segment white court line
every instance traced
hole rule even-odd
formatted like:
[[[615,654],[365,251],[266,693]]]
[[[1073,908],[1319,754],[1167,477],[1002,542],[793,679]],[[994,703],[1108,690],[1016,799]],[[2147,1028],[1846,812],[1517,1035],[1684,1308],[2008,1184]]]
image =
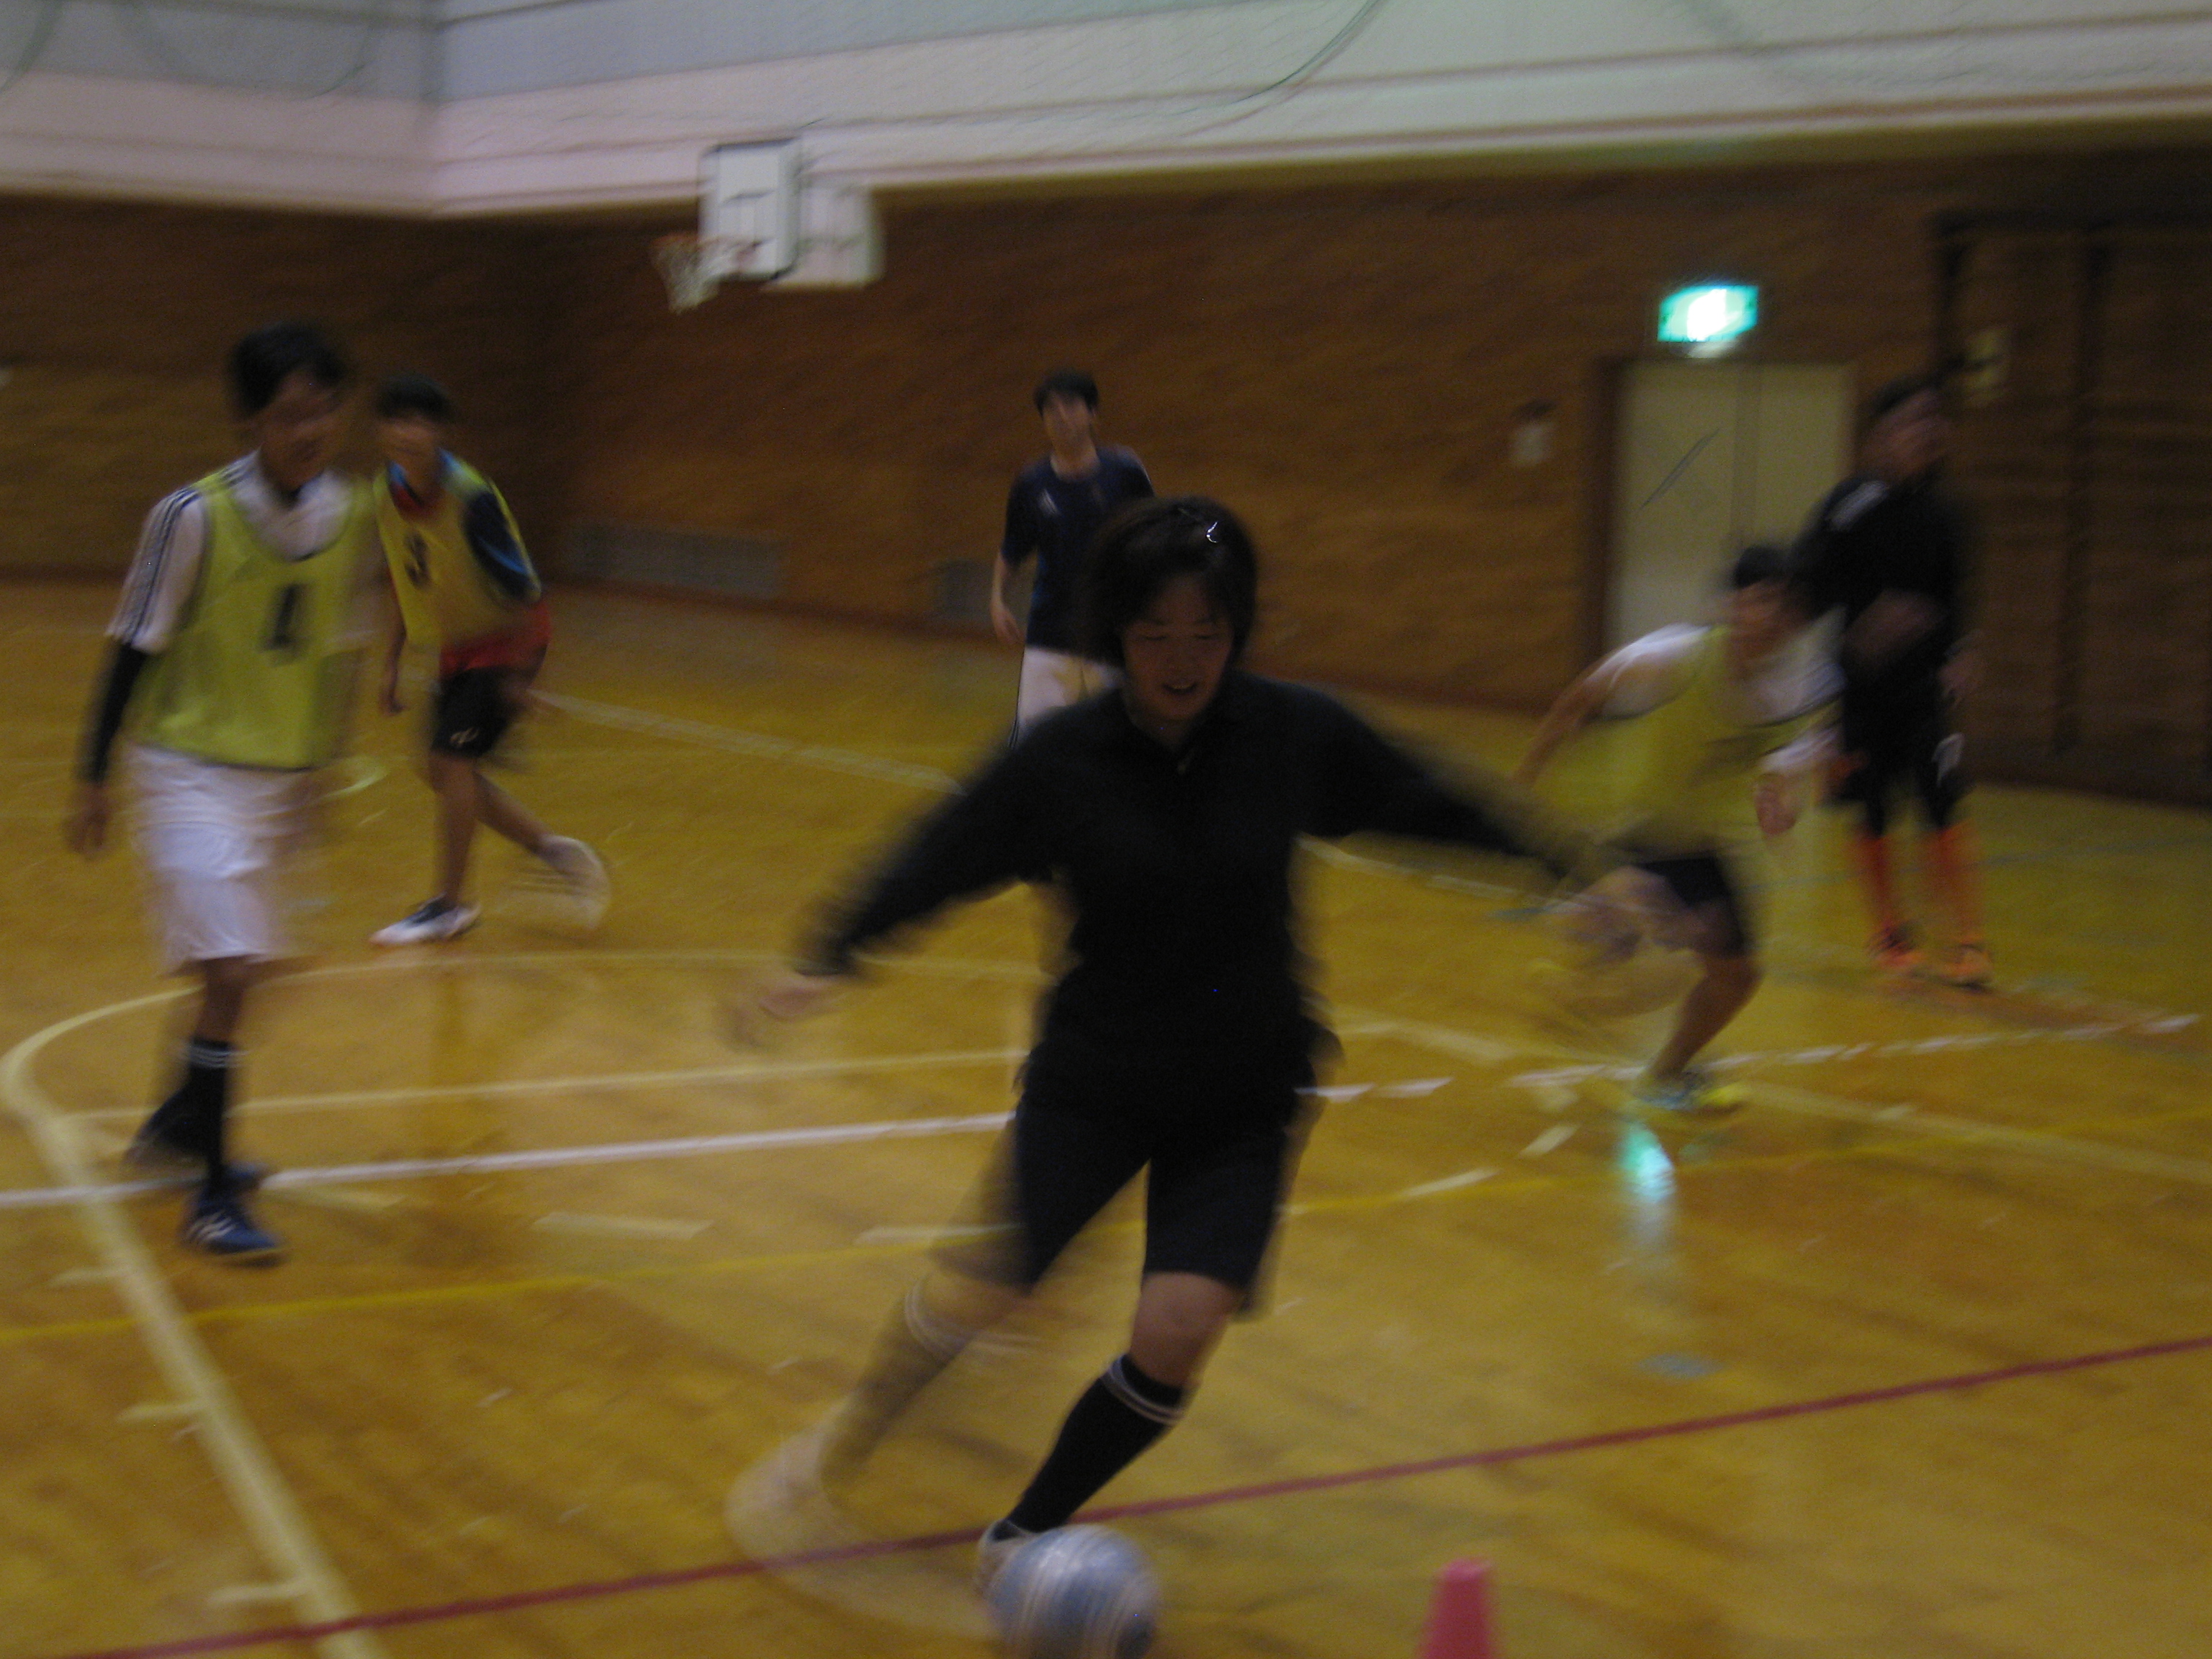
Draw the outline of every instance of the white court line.
[[[2212,1164],[2039,1131],[2020,1129],[1921,1111],[1908,1103],[1874,1104],[1810,1091],[1761,1079],[1749,1082],[1758,1096],[1784,1110],[1971,1144],[1979,1144],[2137,1174],[2212,1184]],[[1864,1054],[1923,1053],[1962,1046],[1982,1047],[2045,1040],[2087,1041],[2129,1029],[2170,1029],[2163,1019],[2128,1027],[2103,1023],[2088,1026],[1990,1035],[1965,1045],[1936,1039],[1734,1055],[1713,1063],[1717,1066],[1736,1066],[1764,1060],[1838,1059]],[[1505,1081],[1535,1093],[1547,1110],[1562,1109],[1551,1093],[1565,1085],[1595,1078],[1632,1079],[1642,1067],[1610,1062],[1588,1062],[1517,1074]],[[1470,1042],[1482,1045],[1489,1040],[1443,1028],[1406,1023],[1395,1027],[1400,1036],[1465,1056]],[[1560,1141],[1550,1139],[1562,1125],[1539,1136],[1522,1156],[1553,1149]]]
[[[931,1118],[894,1120],[488,1153],[289,1169],[275,1171],[261,1184],[264,1192],[391,1180],[681,1159],[735,1152],[990,1132],[1005,1126],[1012,1115],[1002,1112]],[[105,1182],[81,1180],[60,1186],[0,1191],[0,1209],[52,1207],[76,1203],[115,1201],[150,1193],[178,1190],[178,1183],[154,1182]]]
[[[906,1056],[872,1056],[806,1061],[751,1062],[714,1067],[490,1080],[471,1084],[431,1085],[266,1097],[245,1101],[236,1109],[245,1115],[313,1112],[427,1100],[577,1091],[598,1089],[639,1089],[773,1079],[1011,1063],[1024,1057],[1027,1049],[999,1048],[954,1051]],[[144,1115],[142,1108],[102,1109],[74,1115],[84,1121],[135,1119]]]
[[[97,1255],[114,1271],[115,1283],[173,1399],[194,1407],[197,1432],[258,1551],[302,1620],[318,1624],[349,1619],[361,1611],[326,1555],[273,1459],[252,1428],[223,1375],[192,1328],[143,1241],[114,1197],[90,1192],[74,1200]],[[90,1162],[68,1116],[39,1088],[29,1065],[41,1044],[33,1038],[17,1045],[0,1064],[0,1096],[25,1127],[49,1169],[65,1187],[91,1187]],[[382,1659],[385,1649],[366,1632],[351,1632],[320,1639],[314,1645],[328,1659]],[[56,1036],[104,1016],[103,1009],[48,1028],[40,1036]],[[138,1003],[167,1001],[175,994],[165,992]]]
[[[1437,889],[1489,897],[1528,897],[1528,890],[1436,872],[1353,853],[1333,843],[1310,839],[1304,842],[1307,850],[1322,861],[1345,867],[1387,875]]]
[[[2074,1026],[1942,1035],[1923,1038],[1778,1050],[1736,1052],[1702,1062],[1708,1070],[1724,1071],[1759,1065],[1815,1066],[1866,1057],[1886,1058],[2057,1042],[2092,1042],[2133,1031],[2169,1034],[2195,1022],[2196,1016],[2166,1016],[2132,1022],[2103,1021]],[[1514,1086],[1528,1088],[1571,1083],[1598,1077],[1629,1079],[1640,1074],[1641,1066],[1609,1061],[1576,1064],[1520,1073],[1506,1080]],[[1409,1036],[1437,1030],[1407,1024],[1401,1027]]]
[[[712,1228],[713,1222],[706,1220],[553,1212],[539,1216],[532,1224],[534,1231],[679,1241],[690,1241]]]
[[[1749,1085],[1755,1100],[1804,1116],[1857,1123],[1887,1131],[1912,1133],[1965,1144],[1990,1146],[2141,1175],[2212,1185],[2212,1164],[2050,1133],[1992,1125],[1899,1105],[1876,1105],[1759,1079]]]
[[[1572,1137],[1576,1132],[1576,1126],[1569,1123],[1559,1123],[1543,1130],[1522,1149],[1519,1156],[1528,1159],[1542,1157],[1557,1149]]]
[[[956,788],[957,780],[940,769],[886,759],[874,755],[815,744],[550,693],[543,700],[574,717],[599,725],[701,744],[728,752],[787,762],[942,793]]]
[[[1478,1168],[1404,1188],[1396,1196],[1408,1200],[1438,1195],[1463,1189],[1494,1177],[1499,1173],[1495,1168]]]

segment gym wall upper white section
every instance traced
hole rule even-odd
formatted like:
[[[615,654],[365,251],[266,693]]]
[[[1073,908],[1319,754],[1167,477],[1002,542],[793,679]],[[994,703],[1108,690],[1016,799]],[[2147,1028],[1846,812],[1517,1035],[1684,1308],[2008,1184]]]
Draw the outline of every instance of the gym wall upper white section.
[[[169,81],[189,86],[302,96],[334,93],[371,98],[426,99],[437,90],[440,38],[433,0],[14,0],[0,9],[0,86],[24,67],[89,79],[113,78]]]
[[[899,185],[1444,154],[1544,154],[1665,145],[1678,150],[1771,137],[2155,120],[2212,114],[2212,6],[2105,0],[1255,0],[1145,9],[1139,0],[450,0],[435,14],[434,82],[447,97],[299,95],[38,69],[0,95],[0,186],[453,215],[688,198],[696,188],[701,150],[714,143],[799,133],[816,173],[858,183]],[[301,27],[327,30],[373,0],[295,0]],[[906,39],[923,10],[937,39]],[[717,66],[644,72],[672,61]]]
[[[43,73],[26,77],[0,99],[0,190],[222,204],[349,210],[412,216],[431,210],[435,178],[434,111],[420,100],[249,94],[161,82]]]
[[[806,57],[927,40],[979,36],[1119,17],[1237,5],[1241,0],[748,0],[735,5],[726,0],[447,0],[441,10],[442,95],[462,99]]]

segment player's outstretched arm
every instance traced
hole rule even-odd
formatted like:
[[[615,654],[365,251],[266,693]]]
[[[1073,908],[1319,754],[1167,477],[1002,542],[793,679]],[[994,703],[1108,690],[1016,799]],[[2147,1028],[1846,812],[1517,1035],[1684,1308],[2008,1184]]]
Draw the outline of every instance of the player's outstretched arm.
[[[821,1011],[844,981],[842,976],[787,969],[749,986],[727,1007],[725,1018],[729,1037],[743,1047],[762,1047],[774,1024],[800,1020]]]
[[[1321,775],[1306,832],[1328,840],[1363,832],[1396,835],[1532,860],[1574,888],[1589,885],[1623,862],[1616,850],[1544,807],[1522,788],[1484,769],[1456,765],[1449,780],[1389,741],[1348,709],[1318,693],[1309,693],[1310,711],[1321,731]]]
[[[818,1011],[838,987],[859,975],[858,954],[927,920],[949,905],[989,893],[1014,880],[1042,875],[1027,805],[1027,761],[1012,753],[1003,757],[919,824],[867,880],[824,906],[790,969],[757,985],[729,1011],[732,1032],[747,1042],[758,1042],[771,1022],[799,1018]]]

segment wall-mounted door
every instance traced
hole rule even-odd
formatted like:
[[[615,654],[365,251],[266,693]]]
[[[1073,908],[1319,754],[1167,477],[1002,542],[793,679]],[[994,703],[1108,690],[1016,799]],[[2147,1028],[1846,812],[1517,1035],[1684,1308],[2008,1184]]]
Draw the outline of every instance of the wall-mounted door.
[[[1660,627],[1708,616],[1720,574],[1740,548],[1755,541],[1791,542],[1817,501],[1844,474],[1850,457],[1854,377],[1848,366],[1658,362],[1631,365],[1622,384],[1611,567],[1607,590],[1607,646],[1614,647]]]

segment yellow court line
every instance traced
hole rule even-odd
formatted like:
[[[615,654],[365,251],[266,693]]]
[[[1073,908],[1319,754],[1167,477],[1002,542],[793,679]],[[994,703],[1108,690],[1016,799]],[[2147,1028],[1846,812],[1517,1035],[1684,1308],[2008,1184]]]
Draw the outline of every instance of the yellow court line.
[[[930,1247],[931,1240],[901,1240],[867,1245],[850,1244],[807,1251],[785,1252],[523,1279],[489,1280],[264,1303],[248,1303],[198,1310],[185,1316],[197,1325],[241,1324],[264,1318],[308,1316],[368,1310],[616,1287],[629,1283],[781,1267],[795,1267],[909,1254]],[[0,1327],[0,1346],[35,1340],[46,1336],[110,1335],[133,1329],[131,1320],[118,1317],[58,1324]]]
[[[890,1258],[928,1250],[935,1241],[918,1238],[574,1273],[248,1304],[200,1310],[185,1316],[197,1325],[241,1324],[264,1319],[318,1316],[374,1310],[617,1287],[626,1284]],[[2037,1151],[2009,1138],[1914,1131],[1911,1118],[1880,1119],[1870,1116],[1864,1126],[1875,1133],[1856,1146],[1794,1149],[1676,1164],[1676,1178],[1749,1173],[1783,1167],[1895,1155],[1933,1139],[2020,1154]],[[1515,1196],[1540,1191],[1611,1186],[1619,1177],[1609,1166],[1500,1177],[1447,1189],[1405,1189],[1295,1201],[1290,1213],[1297,1219],[1370,1212],[1417,1201]],[[0,1328],[0,1346],[77,1336],[112,1335],[133,1328],[128,1319],[112,1319]],[[2140,1117],[2083,1120],[2066,1127],[2077,1129],[2180,1121],[2212,1116],[2212,1108],[2198,1108]],[[1097,1230],[1109,1235],[1139,1231],[1140,1221],[1110,1223]]]
[[[219,1324],[567,1291],[659,1279],[909,1255],[928,1241],[898,1241],[599,1272],[242,1304],[180,1315],[193,1324]],[[2094,1147],[2068,1145],[2063,1132],[2188,1121],[2212,1115],[2212,1109],[2185,1109],[2148,1116],[2090,1118],[2043,1131],[2018,1130],[1912,1114],[1884,1117],[1885,1109],[1778,1085],[1753,1084],[1787,1109],[1789,1095],[1856,1108],[1875,1138],[1856,1147],[1793,1151],[1683,1165],[1680,1174],[1736,1173],[1788,1164],[1894,1152],[1933,1138],[2021,1152],[2042,1152],[2081,1160]],[[1557,1048],[1540,1048],[1444,1027],[1401,1020],[1346,1005],[1339,1008],[1351,1034],[1396,1038],[1466,1060],[1495,1064],[1510,1057],[1546,1054],[1586,1061],[1601,1058]],[[773,953],[741,950],[518,953],[507,956],[452,958],[451,966],[488,966],[570,960],[759,961]],[[180,992],[167,990],[79,1015],[28,1038],[8,1056],[8,1085],[28,1084],[28,1063],[50,1039],[95,1019],[176,998]],[[1298,1202],[1293,1212],[1301,1217],[1358,1213],[1476,1190],[1469,1185],[1411,1193],[1405,1189]],[[115,1334],[134,1328],[129,1318],[0,1328],[0,1344]],[[1504,1195],[1553,1188],[1611,1183],[1613,1172],[1601,1169],[1578,1174],[1555,1173],[1498,1178],[1480,1184],[1481,1193]],[[900,965],[957,976],[1035,975],[1035,968],[1021,963],[921,958]],[[313,978],[388,969],[402,964],[380,960],[307,969],[287,977]],[[2172,1170],[2136,1167],[2132,1174],[2172,1174]],[[1104,1231],[1133,1230],[1131,1224],[1115,1224]]]

